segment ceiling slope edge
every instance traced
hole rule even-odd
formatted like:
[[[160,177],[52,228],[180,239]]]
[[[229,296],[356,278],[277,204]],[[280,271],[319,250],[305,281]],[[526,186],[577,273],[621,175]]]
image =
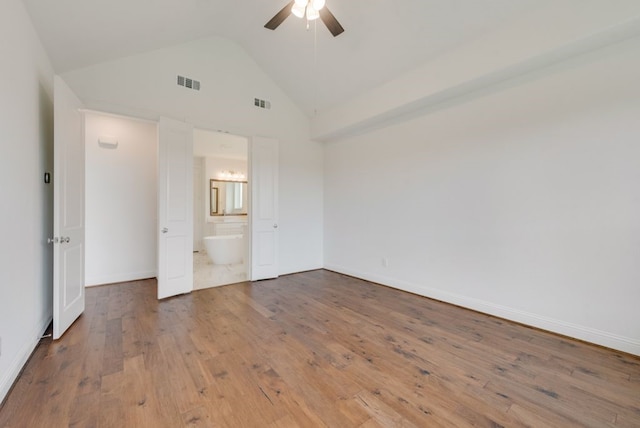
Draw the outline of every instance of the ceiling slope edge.
[[[640,14],[633,17],[590,33],[586,36],[565,41],[545,51],[532,53],[535,49],[519,52],[518,58],[510,62],[500,61],[490,62],[485,59],[484,65],[469,69],[469,63],[479,59],[471,56],[462,59],[458,55],[468,54],[468,49],[463,52],[455,52],[447,57],[423,66],[334,109],[320,113],[311,120],[311,138],[316,141],[331,142],[379,129],[453,105],[461,103],[499,87],[500,83],[528,75],[579,56],[634,37],[640,37]]]

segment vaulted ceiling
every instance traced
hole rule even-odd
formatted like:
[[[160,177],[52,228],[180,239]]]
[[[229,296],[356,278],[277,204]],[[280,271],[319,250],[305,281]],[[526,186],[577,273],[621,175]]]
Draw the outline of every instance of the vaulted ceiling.
[[[556,0],[327,0],[327,5],[347,31],[334,39],[320,21],[314,21],[307,30],[306,22],[291,15],[275,32],[262,27],[289,0],[23,0],[57,73],[61,73],[114,59],[210,36],[225,37],[242,46],[256,62],[289,96],[308,115],[340,104],[481,35],[506,21],[530,13],[533,9],[552,6]]]

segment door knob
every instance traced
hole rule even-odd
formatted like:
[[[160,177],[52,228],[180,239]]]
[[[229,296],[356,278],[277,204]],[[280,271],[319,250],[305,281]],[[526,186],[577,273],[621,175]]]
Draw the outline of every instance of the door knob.
[[[70,237],[62,237],[60,240],[61,243],[69,243],[70,241]]]
[[[166,233],[168,232],[168,228],[166,227],[164,227],[161,231],[162,233]]]
[[[47,241],[48,244],[55,244],[59,242],[59,239],[56,237],[52,237],[54,238],[48,238]]]
[[[273,226],[274,229],[277,229],[278,227],[277,223],[276,225],[275,223]]]

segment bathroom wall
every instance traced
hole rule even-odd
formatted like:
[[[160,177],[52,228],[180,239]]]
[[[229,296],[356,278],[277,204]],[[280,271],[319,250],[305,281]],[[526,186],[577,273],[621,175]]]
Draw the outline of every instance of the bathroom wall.
[[[155,277],[157,267],[156,234],[157,226],[157,123],[97,113],[89,112],[85,116],[86,168],[86,242],[85,277],[87,286]],[[97,140],[101,137],[110,137],[118,142],[117,148],[100,147]]]
[[[220,179],[220,174],[224,171],[232,171],[243,174],[246,178],[247,174],[248,163],[247,160],[232,159],[217,157],[206,157],[206,197],[205,202],[206,216],[206,220],[209,224],[220,220],[221,216],[211,216],[209,209],[210,205],[209,179]],[[247,217],[245,216],[232,216],[236,217],[238,221],[246,221]]]
[[[221,216],[210,216],[210,179],[217,179],[222,171],[233,171],[247,175],[247,168],[248,164],[246,160],[233,159],[218,157],[194,157],[194,251],[199,251],[203,250],[202,241],[202,237],[219,234],[214,223],[224,220]],[[235,220],[239,222],[247,222],[248,216],[224,216],[226,221]],[[202,169],[202,175],[197,174],[198,169]]]

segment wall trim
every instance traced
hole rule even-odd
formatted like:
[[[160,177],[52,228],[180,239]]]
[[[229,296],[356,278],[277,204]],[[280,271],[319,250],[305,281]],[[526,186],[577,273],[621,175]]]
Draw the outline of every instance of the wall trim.
[[[157,277],[157,271],[149,271],[126,273],[122,273],[104,276],[88,277],[85,280],[85,287],[90,287],[123,282],[135,281],[145,279],[153,278]]]
[[[278,274],[280,276],[284,276],[303,272],[307,272],[321,269],[325,269],[324,268],[321,264],[317,264],[313,263],[315,264],[308,264],[299,266],[294,269],[290,268],[279,271]]]
[[[571,323],[508,307],[470,297],[385,276],[360,271],[329,263],[325,265],[324,269],[351,276],[376,283],[459,306],[544,330],[627,353],[640,356],[640,341],[635,339],[621,336],[604,331]]]
[[[12,387],[40,341],[47,328],[52,321],[52,315],[48,315],[34,328],[29,336],[30,340],[27,341],[18,352],[9,366],[8,370],[0,378],[0,405],[2,404]]]

